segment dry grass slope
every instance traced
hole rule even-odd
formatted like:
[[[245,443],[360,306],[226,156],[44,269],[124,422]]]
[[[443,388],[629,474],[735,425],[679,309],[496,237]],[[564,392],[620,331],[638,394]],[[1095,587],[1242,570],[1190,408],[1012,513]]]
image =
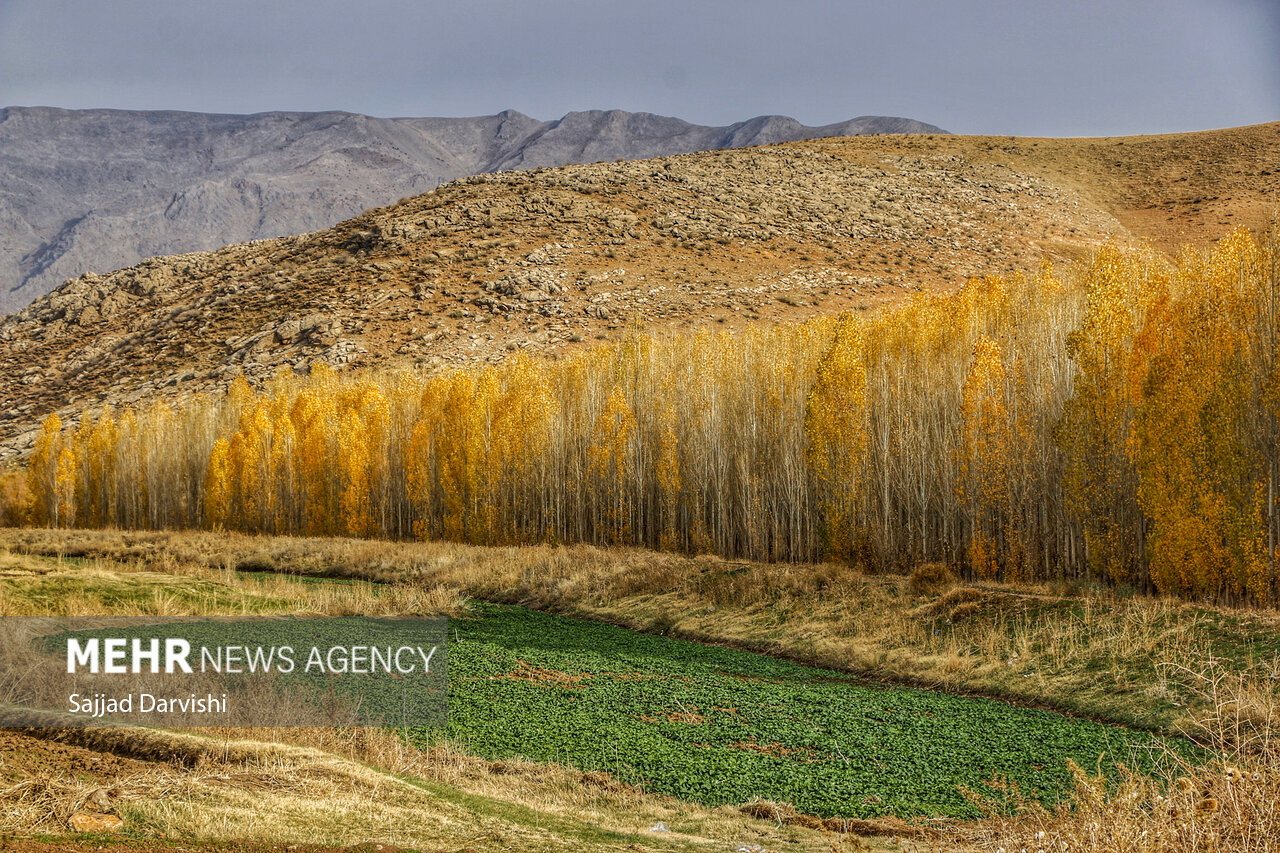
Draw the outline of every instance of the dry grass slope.
[[[442,748],[426,752],[406,747],[395,736],[370,730],[341,731],[316,728],[196,730],[181,734],[154,730],[99,728],[0,732],[5,758],[0,831],[7,835],[65,834],[71,814],[113,814],[126,820],[126,836],[211,845],[230,840],[291,845],[301,841],[333,847],[366,844],[431,850],[610,850],[687,851],[723,849],[728,840],[814,851],[830,849],[830,833],[743,819],[734,809],[710,810],[659,798],[613,782],[606,776],[523,762],[491,763]],[[659,821],[669,822],[674,831],[658,834],[644,831]]]

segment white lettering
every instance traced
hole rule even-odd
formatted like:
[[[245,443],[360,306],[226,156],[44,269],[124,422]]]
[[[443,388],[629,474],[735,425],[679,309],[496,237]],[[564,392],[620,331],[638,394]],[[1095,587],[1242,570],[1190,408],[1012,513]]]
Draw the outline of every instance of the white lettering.
[[[187,674],[192,673],[192,669],[188,662],[188,656],[190,652],[190,643],[184,639],[178,638],[167,638],[165,644],[165,656],[166,660],[165,673],[173,673],[175,665]]]
[[[89,671],[96,674],[99,670],[98,645],[98,638],[89,638],[83,648],[76,638],[67,638],[67,674],[74,674],[77,666],[89,666]]]
[[[275,655],[275,651],[274,647],[264,652],[263,647],[259,646],[248,654],[248,668],[251,673],[255,673],[259,671],[266,671],[270,669]]]
[[[143,660],[149,661],[151,673],[158,673],[160,666],[160,646],[158,638],[152,638],[148,648],[144,652],[141,638],[132,638],[132,650],[133,658],[131,670],[136,674],[141,671],[141,664]]]
[[[128,670],[123,662],[127,656],[127,641],[123,638],[109,638],[104,641],[104,661],[103,672],[110,674],[125,674]]]

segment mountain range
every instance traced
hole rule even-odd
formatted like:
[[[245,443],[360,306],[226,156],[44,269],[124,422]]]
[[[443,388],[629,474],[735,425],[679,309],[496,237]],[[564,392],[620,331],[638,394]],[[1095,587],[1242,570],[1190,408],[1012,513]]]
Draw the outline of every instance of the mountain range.
[[[674,118],[615,110],[572,112],[555,121],[541,121],[513,111],[475,118],[379,118],[344,112],[270,112],[247,116],[168,111],[71,110],[40,107],[0,108],[0,314],[20,309],[66,280],[90,271],[108,272],[153,256],[212,249],[228,244],[313,231],[461,177],[483,173],[656,156],[837,136],[945,132],[910,119],[869,116],[811,128],[785,116],[764,116],[722,127],[699,126]]]

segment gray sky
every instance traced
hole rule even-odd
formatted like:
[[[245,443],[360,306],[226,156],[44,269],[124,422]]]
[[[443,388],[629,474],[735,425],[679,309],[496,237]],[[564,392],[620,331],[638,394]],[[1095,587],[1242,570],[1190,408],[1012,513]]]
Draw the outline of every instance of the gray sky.
[[[233,112],[340,109],[383,116],[468,116],[511,108],[545,120],[572,110],[608,108],[656,112],[706,124],[725,124],[763,114],[784,113],[811,125],[867,114],[899,115],[933,123],[955,132],[1033,135],[1101,135],[1192,130],[1280,120],[1280,0],[905,0],[896,3],[850,0],[456,0],[452,2],[380,0],[0,0],[0,106],[35,105]]]

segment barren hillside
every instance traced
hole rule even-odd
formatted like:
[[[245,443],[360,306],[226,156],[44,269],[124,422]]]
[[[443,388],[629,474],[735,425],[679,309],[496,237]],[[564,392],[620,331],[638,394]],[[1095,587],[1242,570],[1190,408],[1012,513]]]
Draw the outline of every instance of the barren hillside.
[[[497,360],[518,348],[556,352],[588,345],[633,322],[654,328],[735,327],[750,321],[776,322],[847,310],[868,310],[923,289],[955,288],[969,275],[1013,271],[1047,258],[1067,263],[1104,241],[1151,241],[1161,248],[1213,239],[1235,224],[1262,227],[1280,196],[1280,124],[1176,136],[1069,140],[931,135],[831,139],[619,163],[574,166],[471,177],[312,234],[151,260],[106,276],[85,275],[0,323],[0,435],[7,457],[25,451],[41,418],[56,410],[70,417],[86,406],[215,392],[240,373],[256,381],[282,368],[305,372],[315,363],[431,367]]]

